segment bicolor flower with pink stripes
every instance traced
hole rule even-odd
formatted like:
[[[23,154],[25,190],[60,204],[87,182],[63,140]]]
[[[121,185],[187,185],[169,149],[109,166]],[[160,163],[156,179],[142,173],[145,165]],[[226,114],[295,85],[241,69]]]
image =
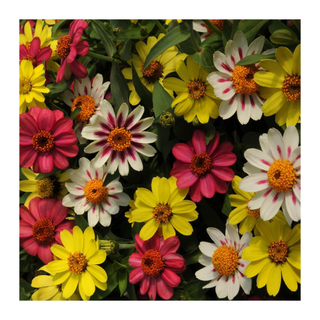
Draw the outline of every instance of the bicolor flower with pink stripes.
[[[120,107],[116,115],[110,103],[104,100],[100,103],[102,115],[94,115],[90,121],[90,125],[85,127],[82,132],[83,137],[89,140],[95,140],[83,150],[87,153],[93,153],[98,152],[93,161],[94,168],[98,168],[107,163],[106,171],[112,174],[118,169],[121,176],[128,176],[130,166],[137,171],[143,171],[143,164],[141,159],[139,153],[148,157],[152,157],[156,153],[156,149],[148,144],[155,142],[157,138],[156,134],[144,131],[152,125],[154,118],[150,117],[140,120],[144,112],[144,107],[139,104],[130,114],[127,103],[123,103]]]
[[[94,227],[99,221],[102,226],[109,226],[111,223],[111,216],[117,214],[119,211],[119,206],[128,206],[130,198],[127,194],[123,193],[123,187],[118,178],[105,185],[105,181],[107,174],[105,166],[96,169],[89,160],[83,157],[79,159],[79,169],[76,170],[70,169],[66,172],[72,182],[64,184],[69,192],[62,200],[62,204],[66,207],[74,208],[75,213],[82,216],[86,211],[89,226]]]
[[[248,246],[252,236],[251,232],[246,232],[240,239],[237,227],[228,223],[227,222],[225,236],[219,229],[211,227],[207,228],[207,233],[214,243],[200,241],[199,248],[202,254],[199,258],[199,263],[205,267],[195,273],[196,278],[203,281],[211,281],[202,288],[205,289],[216,287],[216,293],[218,298],[222,299],[226,297],[231,300],[237,295],[241,286],[245,293],[249,295],[252,285],[252,280],[244,275],[245,270],[250,261],[247,261],[242,258],[242,251]]]
[[[250,210],[260,208],[260,217],[264,220],[269,220],[273,218],[281,207],[284,214],[290,226],[292,220],[299,221],[301,216],[300,210],[301,176],[301,170],[300,166],[301,162],[299,140],[299,135],[295,126],[288,126],[283,135],[275,128],[269,129],[268,134],[261,135],[259,139],[261,150],[250,148],[245,151],[244,156],[248,162],[244,165],[243,169],[248,175],[239,184],[239,188],[247,192],[257,192],[248,203]]]
[[[223,100],[219,107],[219,115],[224,119],[228,119],[237,112],[238,121],[242,124],[247,124],[250,119],[259,120],[262,116],[261,108],[264,101],[259,94],[259,86],[254,80],[254,74],[261,69],[258,64],[252,65],[236,65],[240,60],[252,54],[269,54],[275,52],[274,48],[262,52],[265,40],[264,36],[257,37],[248,47],[248,41],[242,31],[237,31],[233,39],[228,41],[225,47],[225,54],[217,50],[213,56],[214,65],[218,71],[213,72],[208,75],[207,80],[213,87],[216,96]]]

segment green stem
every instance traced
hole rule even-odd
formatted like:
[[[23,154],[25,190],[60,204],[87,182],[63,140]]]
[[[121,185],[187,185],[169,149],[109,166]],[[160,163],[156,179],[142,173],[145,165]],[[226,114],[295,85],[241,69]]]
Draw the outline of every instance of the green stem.
[[[119,242],[119,250],[124,249],[128,249],[135,248],[135,244],[134,243],[132,244],[120,244]]]
[[[296,20],[292,20],[294,25],[295,25],[298,30],[299,32],[300,30],[300,23]]]
[[[208,20],[203,20],[206,25],[216,33],[220,35],[222,35],[222,33],[220,29],[215,26]]]
[[[154,21],[157,26],[161,31],[162,33],[167,34],[167,31],[158,20],[154,20]]]
[[[88,51],[87,56],[97,59],[104,60],[110,62],[115,62],[120,63],[121,61],[117,59],[112,58],[110,57],[95,53],[91,51]]]

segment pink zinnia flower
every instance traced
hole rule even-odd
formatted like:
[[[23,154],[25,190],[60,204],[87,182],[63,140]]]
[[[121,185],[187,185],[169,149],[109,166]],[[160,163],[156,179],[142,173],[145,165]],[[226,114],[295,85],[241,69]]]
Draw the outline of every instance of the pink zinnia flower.
[[[129,258],[128,262],[131,267],[136,268],[129,273],[129,282],[133,284],[140,282],[140,291],[141,295],[148,293],[149,298],[155,300],[158,293],[158,295],[163,299],[167,300],[171,298],[174,290],[173,288],[178,286],[181,280],[181,279],[177,274],[183,272],[186,268],[184,258],[176,252],[180,246],[180,242],[177,236],[170,237],[165,240],[156,233],[153,237],[146,241],[143,241],[137,233],[135,236],[135,245],[138,253],[133,253]]]
[[[226,181],[230,181],[234,178],[234,173],[232,169],[227,166],[233,165],[236,161],[236,155],[232,153],[233,145],[229,142],[223,142],[219,144],[220,136],[217,131],[214,137],[206,146],[205,133],[200,130],[196,130],[193,135],[192,140],[186,144],[182,143],[178,143],[174,146],[172,151],[177,161],[174,162],[170,175],[177,178],[177,185],[179,189],[190,188],[189,193],[193,202],[197,202],[201,201],[203,197],[212,198],[216,192],[221,193],[226,193],[228,189]]]
[[[66,169],[69,165],[68,157],[75,157],[78,153],[77,138],[72,127],[74,122],[69,118],[64,116],[62,111],[58,110],[41,109],[40,107],[31,107],[28,113],[20,114],[20,165],[25,168],[33,167],[34,173],[49,173],[53,171],[54,167],[61,169]]]
[[[80,20],[73,20],[70,25],[69,34],[61,36],[58,40],[56,52],[61,59],[60,67],[57,73],[56,83],[61,82],[63,78],[68,80],[72,73],[78,78],[83,78],[87,77],[87,71],[83,64],[76,60],[77,55],[84,56],[88,53],[89,49],[89,45],[87,41],[80,41],[83,31],[87,28],[88,24],[86,21]]]
[[[21,245],[26,252],[31,255],[34,256],[38,255],[42,262],[46,264],[53,260],[53,256],[50,249],[53,244],[58,244],[62,245],[59,232],[65,229],[71,232],[75,224],[74,221],[65,220],[68,213],[68,209],[62,205],[62,200],[48,199],[41,199],[37,197],[31,200],[29,204],[29,210],[25,205],[20,206],[20,235]]]

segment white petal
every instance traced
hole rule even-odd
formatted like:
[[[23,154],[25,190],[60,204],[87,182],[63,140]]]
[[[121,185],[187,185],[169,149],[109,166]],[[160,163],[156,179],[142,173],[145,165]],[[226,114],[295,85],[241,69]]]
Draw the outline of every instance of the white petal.
[[[256,93],[250,96],[252,108],[251,109],[251,119],[255,120],[256,121],[261,119],[262,115],[263,114],[261,109],[262,105],[258,98],[258,96]]]
[[[70,208],[71,208],[77,205],[84,197],[77,199],[75,199],[79,197],[80,196],[69,194],[67,194],[62,200],[63,207],[64,206]]]
[[[282,159],[286,160],[290,159],[291,153],[298,147],[299,141],[299,135],[297,130],[295,126],[290,126],[288,127],[287,127],[284,133],[283,138],[285,150],[285,157]]]
[[[99,205],[93,205],[89,210],[87,215],[89,227],[93,227],[98,223],[99,219],[99,214],[100,212]]]
[[[144,112],[144,107],[140,105],[139,104],[128,116],[126,122],[126,129],[129,130],[140,120]]]
[[[131,130],[132,133],[137,132],[141,132],[145,130],[151,126],[154,121],[154,118],[152,117],[147,117],[149,118],[145,118],[137,122]]]
[[[211,270],[213,270],[212,265],[209,265],[199,270],[195,273],[195,277],[200,280],[205,281],[214,279],[214,272]]]
[[[106,168],[107,173],[113,174],[117,169],[119,164],[119,159],[117,153],[114,159],[111,158],[113,157],[109,157]]]
[[[274,160],[266,154],[265,154],[260,150],[253,148],[249,148],[244,152],[244,156],[249,163],[258,168],[263,170],[268,171],[270,166],[273,162]]]
[[[210,227],[206,229],[209,236],[218,247],[220,247],[222,245],[221,241],[224,241],[225,237],[223,233],[218,229],[216,228]]]
[[[209,257],[212,257],[213,253],[217,248],[217,246],[215,244],[203,241],[202,240],[199,244],[199,248],[201,252],[205,255]]]
[[[248,51],[247,49],[246,56],[248,56],[254,54],[260,54],[262,51],[264,45],[265,39],[265,37],[263,36],[261,36],[257,38],[249,45]]]
[[[119,168],[119,172],[121,176],[127,176],[129,173],[129,164],[127,159],[125,157],[123,161],[120,157],[118,167]]]
[[[128,115],[128,113],[129,109],[127,104],[126,103],[122,103],[117,113],[117,126],[122,128]]]
[[[301,215],[300,200],[296,198],[294,194],[291,190],[287,190],[285,193],[285,200],[286,206],[288,213],[292,219],[292,220],[297,222],[298,221],[301,219]]]
[[[117,202],[110,197],[108,197],[106,202],[103,202],[102,205],[105,211],[106,211],[112,215],[117,214],[119,211],[119,205],[116,203]]]
[[[250,278],[246,278],[248,277],[244,276],[243,276],[241,281],[240,279],[240,284],[242,288],[247,295],[249,295],[252,287],[252,279]]]
[[[260,134],[259,141],[261,148],[261,150],[270,157],[273,158],[269,144],[268,135],[265,133],[261,135]]]
[[[218,51],[216,51],[213,56],[213,61],[216,68],[219,71],[227,74],[231,77],[232,74],[231,73],[233,69],[229,66],[228,66],[226,57],[222,52]]]
[[[270,149],[274,159],[276,160],[279,159],[283,159],[284,155],[285,157],[285,152],[283,140],[281,133],[276,129],[274,128],[272,128],[268,130],[268,138]]]
[[[136,134],[132,134],[132,141],[140,143],[152,143],[156,141],[157,139],[157,135],[155,133],[149,132],[143,132]]]
[[[241,94],[240,103],[238,103],[237,110],[237,117],[241,125],[242,124],[246,124],[249,122],[251,114],[251,110],[252,108],[250,99],[248,95]]]
[[[239,56],[238,61],[245,57],[246,54],[248,49],[248,43],[246,38],[243,32],[239,30],[239,31],[236,32],[233,39],[235,45],[237,49],[237,52]]]
[[[102,115],[104,119],[112,118],[114,123],[115,123],[115,119],[116,119],[113,107],[112,106],[107,100],[103,99],[100,103],[100,108]]]
[[[230,77],[228,74],[220,72],[213,72],[208,75],[207,80],[212,87],[214,87],[214,92],[216,96],[223,100],[230,100],[234,95],[236,93],[234,88],[233,87],[233,83],[234,82],[230,81]]]
[[[81,79],[81,83],[77,78],[75,81],[74,85],[75,91],[75,95],[91,95],[91,82],[89,78],[87,77],[83,79]]]
[[[266,198],[262,205],[260,209],[260,216],[262,220],[267,221],[271,219],[276,215],[280,208],[284,200],[284,193],[282,192],[278,193],[276,190],[272,190]]]
[[[257,192],[265,189],[269,187],[267,173],[256,173],[248,176],[242,179],[239,184],[239,188],[247,192]]]
[[[61,96],[61,97],[66,104],[71,107],[74,99],[75,99],[75,97],[73,93],[69,90],[66,90]]]
[[[219,114],[223,119],[227,119],[234,115],[234,114],[237,110],[237,107],[239,102],[240,96],[239,94],[235,94],[230,100],[226,101],[222,101],[219,106]]]
[[[248,174],[248,175],[256,173],[261,173],[262,171],[262,170],[252,165],[251,163],[247,162],[246,162],[243,167],[244,168],[242,168],[244,172]]]
[[[111,215],[102,208],[101,207],[101,212],[99,218],[99,222],[100,222],[102,226],[106,227],[110,226],[112,218]]]
[[[228,299],[231,300],[238,294],[240,287],[239,280],[239,276],[240,276],[238,272],[233,273],[235,274],[229,276],[228,279],[227,286],[228,284]]]
[[[300,167],[301,163],[301,148],[300,146],[293,150],[290,157],[289,160],[293,165],[294,170],[295,169]]]
[[[120,193],[110,196],[118,205],[123,206],[128,206],[130,200],[131,200],[129,196],[125,193]]]
[[[231,242],[230,244],[236,248],[240,240],[239,237],[238,228],[235,226],[228,223],[226,225],[226,237],[231,240],[229,241]]]
[[[142,144],[142,145],[138,147],[139,146],[135,146],[136,151],[139,153],[148,157],[150,157],[154,156],[156,152],[157,152],[155,148],[147,144]]]
[[[298,179],[297,182],[294,184],[292,188],[295,195],[300,202],[301,200],[301,187],[300,182]]]
[[[241,238],[239,242],[240,246],[239,256],[240,255],[241,255],[244,248],[248,246],[253,236],[251,232],[245,232]]]
[[[253,210],[260,209],[265,199],[269,194],[272,190],[272,188],[270,187],[265,190],[258,191],[249,202],[248,205],[251,210]]]
[[[209,257],[205,255],[200,255],[198,261],[201,265],[206,266],[212,265],[211,266],[213,270],[212,260],[212,257]]]
[[[136,150],[133,149],[135,148],[131,148],[129,152],[129,150],[127,150],[126,155],[126,157],[131,167],[136,171],[142,171],[143,169],[143,164],[139,155]]]
[[[70,172],[68,172],[68,175],[71,180],[77,184],[81,186],[85,186],[85,184],[91,180],[83,171],[79,170],[70,170]]]
[[[289,226],[291,226],[292,222],[292,219],[289,214],[286,206],[286,202],[284,201],[282,205],[282,210]]]
[[[216,290],[217,297],[221,299],[227,297],[228,293],[228,283],[226,282],[227,278],[226,276],[222,276],[218,282],[217,280]]]
[[[104,151],[103,149],[98,152],[99,153],[95,156],[96,157],[92,159],[92,163],[95,168],[99,168],[103,166],[106,162],[111,160],[112,155],[113,151],[112,150],[108,150],[110,151],[104,155],[102,155]],[[108,172],[108,166],[106,169],[107,173],[111,173],[112,174],[109,170]]]
[[[78,184],[74,183],[65,183],[65,186],[69,192],[70,193],[76,195],[83,195],[84,193],[83,187],[84,189],[84,187]]]
[[[80,215],[84,214],[84,212],[89,210],[92,206],[92,204],[87,202],[86,198],[83,198],[74,208],[74,210],[76,214]]]

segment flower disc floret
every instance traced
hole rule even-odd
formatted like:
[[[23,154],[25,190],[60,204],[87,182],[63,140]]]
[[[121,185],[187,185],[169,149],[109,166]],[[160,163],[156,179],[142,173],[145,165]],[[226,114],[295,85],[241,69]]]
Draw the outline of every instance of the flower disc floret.
[[[101,179],[95,179],[88,182],[87,182],[84,188],[84,195],[87,201],[96,205],[100,205],[101,203],[105,202],[108,196],[108,191],[106,186],[103,186],[103,180]]]
[[[150,249],[144,253],[144,254],[141,259],[141,267],[144,273],[149,276],[152,277],[158,277],[164,269],[165,268],[165,264],[161,254],[158,250]]]
[[[71,107],[71,111],[73,111],[78,107],[82,109],[76,117],[76,120],[82,122],[88,122],[93,114],[94,114],[96,110],[96,106],[95,102],[91,96],[87,95],[82,95],[80,96],[75,98],[73,102]]]
[[[251,95],[256,92],[259,88],[259,86],[254,80],[254,75],[257,71],[258,69],[254,66],[235,66],[232,72],[232,76],[230,80],[232,81],[236,92],[242,94],[246,94]]]
[[[45,130],[39,130],[32,138],[32,144],[35,151],[44,153],[50,151],[54,146],[54,139],[53,135]]]
[[[238,253],[235,249],[235,248],[227,245],[223,245],[223,246],[217,248],[214,252],[212,256],[212,263],[215,269],[220,275],[224,276],[228,276],[234,273],[237,269],[239,265],[239,258]]]
[[[203,153],[198,153],[193,155],[191,159],[190,168],[195,174],[199,175],[204,174],[207,172],[209,172],[212,167],[212,160],[210,155],[205,152],[201,152]]]
[[[282,264],[286,262],[289,253],[289,249],[287,244],[284,240],[280,240],[278,241],[274,241],[270,243],[268,253],[270,258],[273,262]]]
[[[191,80],[188,84],[188,91],[190,95],[190,98],[194,99],[198,99],[205,95],[206,93],[206,85],[200,80]]]
[[[85,255],[83,253],[79,252],[74,252],[76,253],[70,253],[68,258],[67,261],[70,273],[79,274],[83,273],[86,269],[88,262]]]
[[[49,244],[54,240],[56,232],[55,227],[55,226],[52,221],[44,217],[36,221],[32,227],[33,238],[35,239],[37,243],[42,244]]]
[[[160,79],[163,75],[163,66],[159,61],[153,60],[152,60],[145,70],[145,71],[142,72],[144,65],[144,61],[142,62],[141,67],[141,71],[143,75],[144,78],[150,83],[154,83],[155,81]]]
[[[283,84],[281,88],[282,91],[287,98],[288,101],[295,101],[300,99],[301,95],[300,86],[301,88],[301,81],[300,76],[290,75],[288,75],[283,82]]]
[[[152,212],[153,213],[153,217],[159,225],[161,223],[166,223],[171,219],[172,215],[172,211],[170,206],[166,204],[158,204]]]
[[[57,42],[56,54],[62,59],[66,58],[69,55],[70,51],[70,46],[71,42],[70,37],[69,35],[65,35],[60,37],[59,38]]]
[[[117,127],[113,129],[112,129],[107,139],[110,146],[114,151],[123,151],[130,147],[131,145],[132,137],[131,132],[123,127],[119,128]]]

